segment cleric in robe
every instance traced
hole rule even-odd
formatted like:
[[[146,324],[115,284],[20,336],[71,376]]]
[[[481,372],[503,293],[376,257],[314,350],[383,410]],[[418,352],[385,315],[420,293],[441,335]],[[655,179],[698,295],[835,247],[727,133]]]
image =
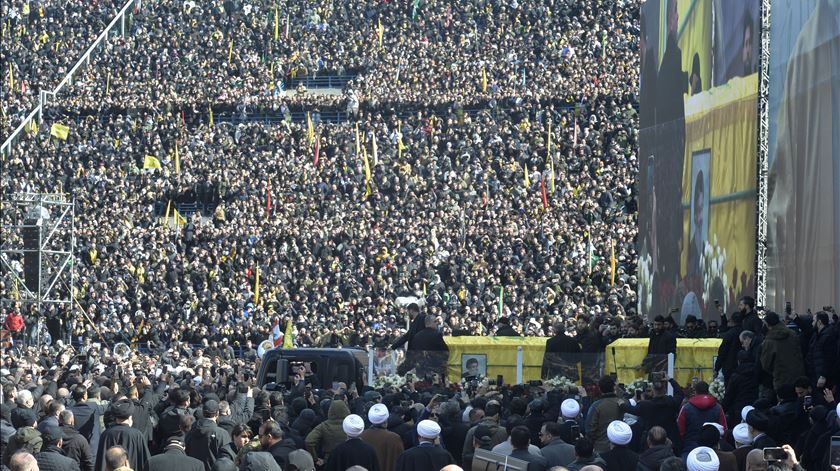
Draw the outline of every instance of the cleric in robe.
[[[799,307],[833,303],[840,295],[840,195],[837,182],[840,177],[840,0],[820,0],[803,27],[791,52],[778,117],[777,148],[769,176],[768,228],[769,234],[769,264],[771,276],[769,293],[775,297],[773,303],[777,306],[783,301],[790,301]]]
[[[150,454],[145,435],[137,429],[132,428],[134,408],[133,404],[127,400],[121,400],[114,403],[110,406],[116,423],[101,434],[97,452],[95,470],[104,471],[105,467],[104,461],[105,451],[114,446],[120,446],[126,450],[130,468],[134,471],[147,471]]]
[[[452,455],[444,448],[434,443],[442,431],[440,427],[436,422],[429,420],[422,420],[417,426],[418,445],[403,452],[398,459],[396,469],[398,471],[421,471],[438,470],[454,462]]]

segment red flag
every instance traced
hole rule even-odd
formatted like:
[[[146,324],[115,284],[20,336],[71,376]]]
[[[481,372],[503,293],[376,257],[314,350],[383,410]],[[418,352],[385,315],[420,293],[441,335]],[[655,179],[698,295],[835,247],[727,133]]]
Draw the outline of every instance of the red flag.
[[[313,162],[313,167],[317,167],[319,161],[320,141],[320,136],[316,136],[315,142],[315,146]]]
[[[547,210],[548,205],[547,198],[545,183],[545,180],[544,175],[541,179],[540,183],[542,198],[543,207],[544,211]]]
[[[267,192],[266,214],[267,219],[270,215],[271,211],[271,184],[270,180],[269,180]]]

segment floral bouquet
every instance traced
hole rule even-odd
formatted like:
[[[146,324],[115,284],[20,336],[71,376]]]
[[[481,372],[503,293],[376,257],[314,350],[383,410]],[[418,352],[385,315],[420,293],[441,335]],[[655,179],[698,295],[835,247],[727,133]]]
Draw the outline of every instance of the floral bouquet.
[[[569,379],[564,376],[560,376],[544,381],[544,385],[551,387],[556,390],[558,390],[566,394],[577,394],[579,386],[573,381]]]
[[[711,301],[710,296],[712,296],[711,289],[717,279],[719,279],[724,287],[728,288],[729,286],[727,273],[725,271],[725,264],[727,256],[726,249],[718,246],[717,235],[714,235],[711,244],[708,240],[705,244],[703,257],[699,260],[701,273],[703,273],[704,280],[703,299],[704,305],[708,306]]]
[[[396,374],[386,375],[376,377],[373,382],[373,387],[376,389],[384,389],[390,387],[401,388],[405,383],[405,378]]]
[[[646,380],[642,379],[637,379],[633,381],[633,382],[626,386],[626,392],[632,396],[636,395],[637,391],[644,393],[650,386]]]
[[[652,257],[648,254],[642,254],[639,256],[638,271],[637,275],[640,289],[640,294],[638,298],[638,308],[639,312],[648,312],[652,308],[653,300],[653,266]]]
[[[720,379],[715,379],[709,386],[709,393],[713,396],[719,401],[722,400],[725,394],[725,387],[724,382]]]

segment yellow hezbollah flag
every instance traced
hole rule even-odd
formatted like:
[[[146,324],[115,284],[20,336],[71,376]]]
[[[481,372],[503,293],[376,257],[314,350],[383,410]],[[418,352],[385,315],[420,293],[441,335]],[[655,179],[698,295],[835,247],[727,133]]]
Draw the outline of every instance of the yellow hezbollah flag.
[[[275,6],[274,19],[274,40],[277,41],[279,40],[279,11],[277,6]]]
[[[531,184],[528,170],[527,163],[524,166],[524,184],[526,189],[530,188]]]
[[[209,127],[212,128],[214,126],[213,111],[211,106],[209,104],[208,106],[208,113],[209,119],[208,117]]]
[[[175,170],[176,174],[180,174],[180,166],[179,147],[178,143],[176,140],[175,151]]]
[[[62,124],[56,123],[52,125],[50,135],[62,140],[66,140],[68,136],[69,131],[69,127]]]
[[[371,170],[367,154],[366,149],[367,148],[363,147],[362,151],[365,175],[365,183],[368,184],[371,178]]]
[[[488,82],[487,77],[486,70],[484,67],[482,70],[482,92],[486,94],[488,87]]]
[[[36,119],[32,119],[30,122],[29,131],[31,134],[36,135],[38,134],[39,130],[38,128]]]
[[[179,213],[177,209],[173,209],[174,218],[176,223],[179,225],[183,225],[187,222],[185,218],[179,214]]]
[[[283,340],[282,348],[294,348],[293,340],[292,322],[290,318],[287,323],[284,335]]]
[[[307,112],[307,141],[310,146],[314,141],[314,129],[310,114],[310,112]]]
[[[379,18],[378,21],[377,33],[379,46],[383,48],[384,27],[381,22],[381,18]]]
[[[143,169],[161,169],[162,167],[160,161],[156,157],[149,155],[145,155],[144,160]]]
[[[256,266],[255,285],[254,305],[259,305],[260,285],[260,270],[259,265],[257,268]]]
[[[614,241],[611,241],[611,257],[610,261],[611,271],[611,286],[615,286],[616,268],[616,259],[615,252]]]

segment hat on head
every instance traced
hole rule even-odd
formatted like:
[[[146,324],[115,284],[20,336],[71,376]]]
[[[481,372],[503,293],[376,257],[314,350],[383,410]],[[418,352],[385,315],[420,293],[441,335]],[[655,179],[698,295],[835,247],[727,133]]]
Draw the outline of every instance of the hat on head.
[[[16,429],[24,427],[32,427],[37,421],[37,416],[33,410],[31,409],[21,407],[17,407],[11,411],[11,420],[12,426]]]
[[[344,418],[342,425],[343,430],[348,437],[354,438],[359,436],[364,430],[364,423],[363,419],[359,416],[355,414],[351,414]]]
[[[580,413],[580,404],[574,399],[569,399],[563,400],[561,407],[562,417],[572,419],[577,417]]]
[[[219,413],[219,403],[212,399],[205,402],[202,407],[202,412],[206,415],[214,415]]]
[[[314,471],[315,467],[313,459],[311,455],[305,450],[300,449],[294,451],[289,454],[288,459],[288,464],[296,466],[299,471]]]
[[[741,413],[741,417],[743,422],[746,422],[747,414],[751,411],[756,409],[751,405],[747,405],[742,408]]]
[[[614,420],[608,425],[607,434],[610,442],[616,445],[627,445],[632,440],[633,434],[631,427],[625,422],[618,420]]]
[[[719,459],[715,451],[707,447],[698,447],[690,452],[687,458],[687,467],[688,471],[718,471],[720,464]]]
[[[491,439],[493,433],[491,428],[487,425],[478,425],[475,430],[474,434],[474,438],[480,441],[484,440],[484,439],[488,440],[488,444]]]
[[[441,432],[441,427],[435,422],[431,420],[423,420],[418,424],[417,429],[417,433],[420,437],[428,439],[436,439]]]
[[[130,401],[126,400],[121,400],[112,404],[111,407],[114,417],[121,420],[127,419],[134,414],[134,405]]]
[[[51,425],[44,428],[44,429],[41,433],[42,440],[46,443],[54,443],[66,437],[63,432],[58,426]]]
[[[383,404],[374,404],[370,409],[368,413],[368,417],[371,423],[375,425],[381,424],[387,421],[389,417],[389,412],[387,407]]]
[[[747,414],[746,421],[747,424],[755,429],[762,431],[766,431],[770,429],[770,421],[768,415],[760,411],[756,410],[752,410]]]
[[[736,444],[751,445],[753,440],[749,432],[749,427],[746,423],[742,423],[737,425],[733,429],[733,436]]]

